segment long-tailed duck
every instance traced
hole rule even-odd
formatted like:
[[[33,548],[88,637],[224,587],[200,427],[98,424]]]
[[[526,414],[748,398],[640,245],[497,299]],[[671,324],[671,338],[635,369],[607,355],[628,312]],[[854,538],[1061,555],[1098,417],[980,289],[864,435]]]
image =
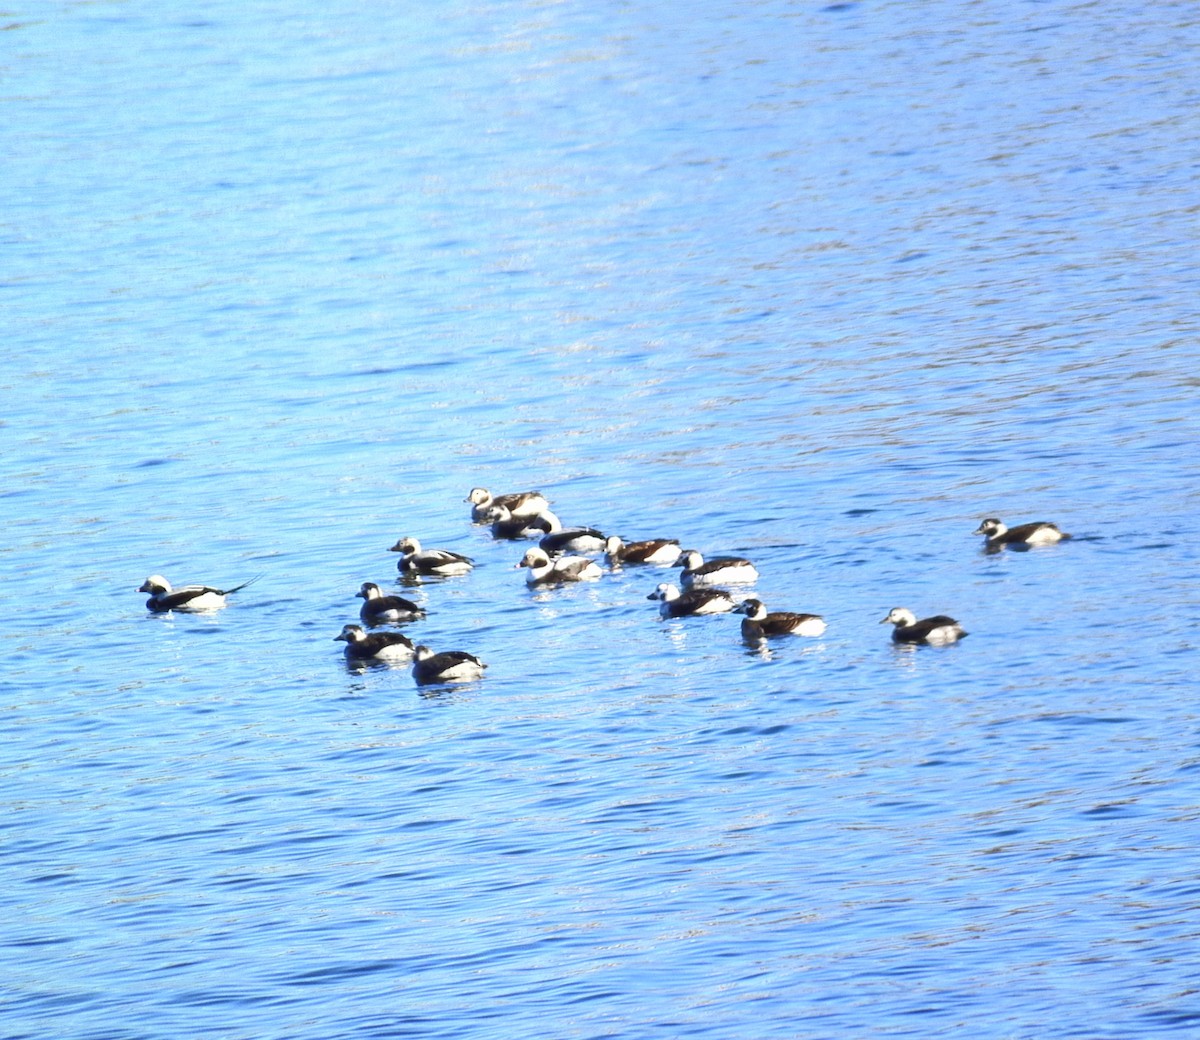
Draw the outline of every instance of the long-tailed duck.
[[[985,535],[985,549],[998,549],[1006,545],[1042,546],[1054,544],[1062,540],[1071,539],[1071,535],[1060,530],[1056,524],[1048,522],[1029,522],[1009,529],[1000,519],[988,518],[982,521],[980,525],[973,533],[977,535]]]
[[[467,682],[476,680],[482,677],[487,665],[477,657],[464,651],[445,651],[434,654],[427,646],[419,645],[415,648],[412,669],[413,678],[418,685]]]
[[[767,637],[790,635],[815,637],[825,633],[827,625],[823,618],[815,614],[784,612],[769,612],[760,600],[752,598],[744,601],[735,611],[746,615],[740,626],[744,640],[755,641]]]
[[[483,519],[489,523],[493,538],[503,540],[514,540],[526,538],[540,537],[550,532],[558,518],[548,511],[532,516],[514,517],[508,508],[503,506],[491,506],[486,513]]]
[[[477,522],[485,522],[487,510],[493,506],[502,506],[508,509],[513,516],[532,516],[549,508],[549,501],[538,491],[532,491],[503,494],[494,496],[486,489],[477,486],[471,490],[465,501],[472,503],[472,519]]]
[[[552,559],[542,548],[530,548],[517,566],[529,568],[525,579],[528,585],[552,584],[598,579],[603,576],[603,571],[595,561],[586,557],[570,556],[562,556]]]
[[[918,620],[912,612],[905,608],[893,608],[880,623],[890,623],[895,626],[892,635],[893,641],[900,643],[925,643],[933,645],[942,645],[955,642],[968,634],[955,619],[944,615],[940,615]]]
[[[397,552],[402,554],[398,564],[398,570],[403,573],[440,576],[454,576],[468,573],[474,567],[474,561],[466,556],[446,549],[435,549],[423,550],[419,541],[411,536],[399,540],[389,551]]]
[[[647,596],[647,599],[660,601],[659,611],[662,617],[677,617],[726,613],[734,610],[737,604],[729,595],[717,589],[695,588],[682,591],[675,585],[667,583],[658,584],[655,591]]]
[[[347,624],[334,640],[346,642],[345,651],[346,659],[356,661],[407,661],[413,657],[413,643],[402,634],[397,632],[386,632],[366,633],[359,625]]]
[[[596,529],[583,526],[564,527],[553,512],[543,511],[537,518],[548,523],[549,531],[539,540],[539,546],[550,555],[566,552],[599,552],[605,548],[606,537]]]
[[[364,582],[356,596],[365,600],[360,610],[360,618],[370,626],[390,622],[409,621],[425,616],[425,611],[419,605],[403,597],[394,595],[385,595],[377,584],[370,582]]]
[[[676,566],[682,551],[677,540],[669,539],[651,539],[624,543],[619,537],[614,535],[606,539],[605,550],[610,565],[615,566],[626,563],[633,564],[652,564],[664,566]]]
[[[156,574],[147,578],[136,591],[151,594],[145,605],[153,612],[179,611],[184,612],[204,612],[222,609],[226,606],[226,597],[254,583],[257,577],[232,588],[222,590],[207,586],[194,584],[173,588],[165,577]]]
[[[697,550],[685,550],[680,557],[680,562],[683,568],[681,575],[682,584],[687,586],[698,585],[747,584],[755,582],[759,576],[757,570],[749,560],[736,557],[720,557],[706,561]]]

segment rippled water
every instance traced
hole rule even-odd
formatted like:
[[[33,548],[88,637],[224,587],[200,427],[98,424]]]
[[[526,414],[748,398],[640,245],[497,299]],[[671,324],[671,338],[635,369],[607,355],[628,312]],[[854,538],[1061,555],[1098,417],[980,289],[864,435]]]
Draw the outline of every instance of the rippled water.
[[[1122,1037],[1196,1031],[1198,729],[1196,173],[1200,160],[1193,7],[1048,3],[590,5],[532,1],[439,6],[213,2],[188,11],[50,0],[4,14],[3,411],[3,827],[0,1032],[15,1038],[266,1037]],[[753,557],[768,606],[823,613],[826,636],[745,647],[735,617],[660,621],[645,595],[672,573],[629,567],[584,586],[530,593],[514,565],[522,550],[470,525],[463,498],[472,486],[544,489],[565,521]],[[355,614],[362,580],[395,587],[394,541],[405,533],[476,556],[473,575],[407,589],[430,610],[409,632],[437,649],[468,648],[490,662],[485,682],[418,691],[405,668],[348,668],[333,637]],[[134,588],[153,572],[228,586],[261,575],[219,616],[149,615]],[[1077,537],[1055,548],[985,555],[970,531],[987,516],[1056,520]],[[959,617],[971,636],[952,648],[894,648],[877,620],[895,605]]]

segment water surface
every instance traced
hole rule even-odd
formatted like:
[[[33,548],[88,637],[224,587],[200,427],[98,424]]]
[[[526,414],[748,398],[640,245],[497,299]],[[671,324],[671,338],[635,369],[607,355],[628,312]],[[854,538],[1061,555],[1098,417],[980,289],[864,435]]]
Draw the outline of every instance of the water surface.
[[[4,415],[3,751],[4,1035],[74,1038],[265,1037],[1112,1037],[1188,1035],[1196,1029],[1197,549],[1195,173],[1199,162],[1194,17],[1189,5],[714,4],[676,8],[526,2],[453,3],[434,12],[333,2],[314,10],[220,2],[177,14],[114,2],[18,4],[4,16]],[[473,486],[544,489],[565,521],[754,558],[768,606],[824,614],[826,636],[746,648],[731,617],[662,622],[645,595],[669,574],[629,567],[585,587],[529,593],[514,565],[522,551],[470,525],[464,495]],[[484,683],[419,692],[405,669],[348,669],[333,638],[356,614],[360,582],[396,583],[393,543],[405,533],[476,556],[472,576],[408,588],[430,611],[410,632],[437,649],[468,648],[490,663]],[[151,572],[229,586],[261,574],[220,616],[150,615],[133,589]],[[985,555],[969,532],[988,515],[1058,521],[1077,538],[1053,549]],[[971,636],[953,648],[894,648],[877,620],[896,605],[959,617]]]

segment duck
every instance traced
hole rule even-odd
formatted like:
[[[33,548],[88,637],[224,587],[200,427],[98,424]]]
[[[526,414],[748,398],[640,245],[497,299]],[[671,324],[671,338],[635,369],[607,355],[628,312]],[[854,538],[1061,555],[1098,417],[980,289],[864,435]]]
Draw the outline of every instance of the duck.
[[[415,682],[420,685],[443,683],[469,682],[482,678],[484,671],[488,666],[477,657],[464,651],[446,651],[434,654],[427,646],[419,645],[414,650],[412,672]]]
[[[746,641],[754,641],[771,636],[793,635],[816,637],[823,634],[827,627],[825,620],[819,615],[788,612],[768,612],[761,600],[751,598],[746,600],[734,611],[746,615],[741,624],[741,634]]]
[[[1054,544],[1060,541],[1072,538],[1070,534],[1063,532],[1056,524],[1048,522],[1030,522],[1009,528],[998,518],[986,518],[973,533],[977,535],[985,535],[985,549],[998,549],[1006,545],[1040,546]]]
[[[613,535],[606,539],[604,548],[610,566],[617,566],[624,563],[635,564],[652,564],[664,566],[672,566],[676,565],[683,551],[676,539],[649,539],[624,543],[620,537]]]
[[[683,569],[681,573],[681,581],[684,586],[701,585],[736,584],[747,584],[755,582],[759,576],[757,570],[749,560],[737,557],[718,557],[706,562],[701,554],[695,550],[685,550],[680,554],[679,562]]]
[[[968,634],[956,619],[943,615],[938,615],[918,620],[911,610],[898,607],[893,609],[879,623],[889,623],[895,626],[892,635],[893,641],[899,643],[922,643],[934,645],[942,645],[955,642]]]
[[[730,596],[718,589],[697,588],[681,590],[674,584],[662,583],[657,586],[655,591],[647,596],[647,599],[660,601],[660,614],[663,618],[728,613],[735,609],[736,603]]]
[[[444,549],[435,549],[423,550],[419,541],[412,537],[404,537],[392,546],[389,551],[402,553],[397,569],[402,573],[439,576],[455,576],[468,573],[474,566],[473,559],[459,553]]]
[[[364,582],[356,596],[365,600],[360,610],[360,617],[363,622],[371,626],[389,622],[410,621],[425,616],[425,611],[417,604],[403,597],[394,595],[385,595],[377,584],[370,582]]]
[[[487,511],[483,520],[489,524],[493,538],[503,540],[516,540],[526,538],[540,537],[550,532],[558,519],[547,510],[533,516],[525,516],[515,517],[506,506],[492,506]]]
[[[605,548],[606,536],[594,528],[582,526],[563,527],[557,516],[553,512],[546,510],[539,514],[536,519],[549,525],[549,531],[539,540],[539,545],[546,553],[553,555],[565,552],[599,552]]]
[[[476,487],[471,490],[465,501],[472,504],[472,519],[477,522],[485,522],[487,510],[493,506],[502,506],[508,509],[513,516],[531,516],[549,509],[549,502],[540,491],[531,491],[493,495],[486,488]]]
[[[152,612],[178,611],[183,612],[206,612],[222,609],[227,605],[226,597],[247,587],[256,581],[257,577],[229,589],[220,589],[191,583],[174,589],[165,577],[156,574],[148,577],[136,591],[151,594],[145,605]]]
[[[367,661],[409,661],[413,656],[414,651],[412,642],[402,634],[397,632],[379,632],[367,634],[360,625],[346,624],[339,635],[334,637],[334,641],[342,641],[346,643],[344,653],[348,660],[360,662]]]
[[[540,546],[528,549],[517,567],[528,567],[526,579],[528,585],[554,584],[597,579],[604,573],[595,561],[589,558],[578,556],[560,556],[552,559]]]

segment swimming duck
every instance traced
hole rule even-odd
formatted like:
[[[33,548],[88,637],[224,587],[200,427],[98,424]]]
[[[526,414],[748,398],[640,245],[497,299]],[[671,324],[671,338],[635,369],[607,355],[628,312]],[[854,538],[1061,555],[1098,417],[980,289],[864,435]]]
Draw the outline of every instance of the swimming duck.
[[[676,566],[682,551],[677,540],[671,539],[651,539],[624,543],[619,537],[614,535],[606,539],[605,550],[610,566],[616,566],[623,563],[638,564],[644,563],[666,566]]]
[[[547,510],[540,514],[529,516],[514,517],[509,509],[503,506],[492,506],[486,511],[483,520],[490,524],[491,533],[494,539],[513,540],[542,536],[550,532],[557,520],[555,516]]]
[[[549,531],[539,540],[539,546],[550,555],[566,552],[599,552],[605,548],[606,537],[596,529],[582,526],[564,527],[553,512],[545,510],[535,519],[546,522],[549,526]]]
[[[735,611],[746,615],[740,626],[744,640],[755,641],[767,637],[786,635],[795,635],[815,637],[824,633],[827,627],[823,617],[806,613],[776,612],[768,613],[766,607],[760,600],[752,598],[744,601]]]
[[[356,596],[365,600],[360,610],[360,618],[370,626],[390,622],[409,621],[425,616],[425,611],[419,605],[403,597],[392,595],[385,595],[377,584],[370,582],[364,582]]]
[[[892,634],[893,641],[901,643],[927,643],[933,645],[942,645],[954,642],[968,634],[955,619],[944,615],[938,615],[918,621],[913,613],[905,608],[893,608],[880,623],[892,623],[895,627]]]
[[[474,567],[474,561],[466,556],[446,549],[435,549],[423,550],[419,541],[411,536],[399,540],[389,551],[397,552],[402,554],[398,564],[398,570],[403,573],[440,576],[454,576],[468,573]]]
[[[146,602],[147,608],[154,612],[178,611],[185,612],[204,612],[222,609],[226,606],[226,597],[252,584],[258,578],[253,578],[243,584],[223,590],[207,586],[194,584],[173,588],[165,577],[156,574],[147,578],[136,591],[152,594]]]
[[[682,591],[673,584],[663,583],[658,585],[655,591],[647,596],[647,599],[660,601],[660,614],[663,618],[724,613],[733,611],[736,605],[733,599],[725,593],[717,589],[695,588]]]
[[[1015,545],[1038,546],[1054,544],[1062,540],[1071,539],[1071,535],[1060,530],[1056,524],[1047,522],[1029,522],[1009,529],[1000,519],[988,518],[982,521],[980,525],[973,533],[986,536],[985,548],[998,549],[1005,545]]]
[[[552,584],[597,579],[604,573],[595,561],[586,557],[570,556],[562,556],[552,559],[542,548],[529,548],[517,567],[528,567],[526,582],[530,585]]]
[[[379,632],[368,634],[359,625],[347,624],[334,640],[347,643],[344,650],[346,659],[356,661],[407,661],[413,657],[413,643],[399,632]]]
[[[706,562],[701,554],[694,550],[686,550],[681,554],[679,562],[682,566],[681,581],[685,586],[698,585],[740,584],[752,583],[758,579],[758,571],[749,560],[736,557],[719,557]]]
[[[493,506],[502,506],[508,509],[514,517],[534,515],[549,508],[549,501],[538,491],[511,493],[493,496],[487,489],[476,487],[471,490],[465,501],[472,503],[472,519],[477,522],[485,522],[487,510]]]
[[[423,685],[427,684],[467,682],[481,678],[487,665],[475,656],[463,651],[446,651],[434,654],[427,646],[419,645],[415,648],[412,669],[413,677],[417,684]]]

